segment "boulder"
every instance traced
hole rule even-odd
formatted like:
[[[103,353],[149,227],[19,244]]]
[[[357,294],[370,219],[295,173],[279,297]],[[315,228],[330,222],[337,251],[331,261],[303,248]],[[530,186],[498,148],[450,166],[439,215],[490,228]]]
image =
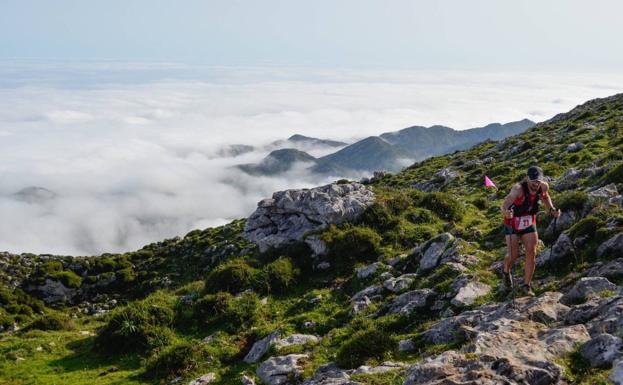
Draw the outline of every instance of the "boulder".
[[[605,278],[601,277],[585,277],[579,279],[571,289],[565,294],[563,296],[560,301],[564,304],[569,304],[575,302],[584,301],[591,296],[596,295],[605,290],[609,290],[613,291],[617,289],[617,286]]]
[[[355,301],[352,303],[352,307],[350,313],[350,315],[356,315],[360,313],[369,307],[372,303],[372,301],[366,296],[365,295],[362,299]]]
[[[559,232],[569,229],[576,221],[579,215],[574,211],[562,211],[561,214],[555,223],[556,231]],[[544,232],[544,236],[549,237],[554,236],[554,221],[552,220]]]
[[[588,193],[588,200],[591,205],[595,205],[594,204],[599,201],[603,201],[601,202],[607,201],[611,198],[615,197],[619,194],[616,184],[612,183],[605,186],[596,189]]]
[[[371,285],[361,290],[352,296],[350,299],[351,302],[356,302],[361,300],[365,297],[372,297],[372,296],[380,294],[382,291],[382,287],[379,285]]]
[[[356,221],[364,211],[366,207],[374,202],[374,193],[363,185],[359,183],[333,184],[307,189],[293,189],[275,192],[271,198],[260,201],[256,210],[248,219],[243,232],[243,237],[257,245],[262,252],[271,247],[278,248],[297,241],[303,241],[306,233],[322,229],[331,224]],[[318,244],[319,238],[313,238],[310,242],[310,246],[315,250],[321,250],[323,246]]]
[[[245,374],[244,373],[241,377],[241,383],[244,385],[255,385],[255,380],[249,376]]]
[[[308,355],[304,354],[290,354],[288,355],[271,357],[262,363],[257,369],[256,373],[265,384],[270,385],[288,384],[300,377],[302,373],[302,369],[299,364],[300,360],[308,358]]]
[[[582,345],[580,351],[581,355],[590,362],[591,367],[607,368],[611,367],[613,362],[617,359],[623,357],[623,341],[619,338],[606,333],[597,335],[587,342]]]
[[[254,344],[251,349],[244,358],[244,362],[249,363],[254,363],[258,361],[270,348],[272,344],[276,342],[279,338],[281,333],[280,330],[275,330],[267,336],[256,342]]]
[[[372,366],[362,365],[360,366],[351,373],[352,375],[361,374],[371,374],[382,373],[395,370],[399,370],[407,366],[403,363],[397,362],[399,363],[389,361],[385,361],[380,365],[376,366]]]
[[[413,310],[429,306],[436,293],[431,289],[417,289],[402,294],[396,297],[389,307],[389,313],[399,313],[405,315],[410,314]]]
[[[584,148],[584,144],[581,142],[574,142],[576,143],[569,144],[566,149],[566,151],[571,153],[579,151],[583,149]]]
[[[404,339],[399,341],[398,346],[398,350],[401,352],[410,352],[415,350],[415,343],[410,339]]]
[[[444,233],[428,242],[423,245],[423,254],[419,266],[420,270],[426,271],[438,266],[441,257],[449,243],[455,239],[450,233]]]
[[[607,254],[610,255],[623,255],[623,233],[618,233],[600,245],[596,252],[597,257],[601,257]]]
[[[491,287],[483,283],[477,282],[468,282],[459,289],[457,294],[451,301],[452,305],[459,307],[463,307],[472,305],[475,301],[478,298],[488,294],[491,292]]]
[[[78,291],[75,289],[66,287],[63,283],[57,280],[46,278],[43,285],[29,285],[26,289],[27,292],[32,293],[43,300],[46,304],[50,304],[62,302],[72,302]]]

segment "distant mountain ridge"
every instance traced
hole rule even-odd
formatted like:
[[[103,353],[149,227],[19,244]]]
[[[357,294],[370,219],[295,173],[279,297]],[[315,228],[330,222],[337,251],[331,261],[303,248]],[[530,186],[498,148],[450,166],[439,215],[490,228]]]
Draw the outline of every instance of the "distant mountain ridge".
[[[343,142],[308,137],[301,135],[294,135],[285,140],[271,142],[273,146],[284,145],[289,147],[273,151],[259,163],[239,165],[240,169],[252,175],[273,175],[290,170],[294,163],[301,161],[316,163],[309,168],[313,173],[322,175],[352,177],[360,173],[368,173],[378,170],[398,171],[411,162],[468,148],[486,140],[498,140],[521,133],[535,125],[531,120],[525,119],[504,124],[494,123],[481,127],[463,130],[456,130],[447,126],[436,125],[428,127],[414,126],[397,131],[384,133],[379,136],[371,136],[349,145]],[[299,149],[291,148],[300,143],[310,146],[318,145],[336,147],[346,146],[333,153],[316,158]]]

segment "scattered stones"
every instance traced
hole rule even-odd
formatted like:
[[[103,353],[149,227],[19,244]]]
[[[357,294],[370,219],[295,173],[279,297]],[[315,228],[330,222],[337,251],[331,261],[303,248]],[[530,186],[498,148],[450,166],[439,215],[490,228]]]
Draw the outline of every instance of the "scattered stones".
[[[302,241],[306,233],[324,228],[330,224],[337,224],[347,221],[356,221],[368,205],[374,202],[374,193],[360,183],[334,184],[327,185],[310,189],[293,189],[275,192],[271,198],[260,201],[256,210],[248,219],[243,234],[246,239],[256,244],[262,253],[271,247],[281,247],[291,242]],[[309,245],[317,250],[322,249],[317,238],[313,238]]]
[[[613,362],[623,355],[623,341],[619,338],[606,333],[603,333],[595,336],[589,341],[582,345],[580,352],[583,357],[589,361],[592,367],[607,368],[611,367]]]
[[[364,296],[369,298],[382,292],[382,287],[379,285],[371,285],[358,292],[351,297],[350,301],[353,302],[357,302],[363,300]]]
[[[589,276],[602,277],[606,278],[610,280],[619,281],[623,280],[623,258],[619,258],[608,262],[605,264],[602,262],[597,262],[587,273]]]
[[[305,381],[302,385],[362,385],[358,382],[352,381],[348,372],[337,367],[334,363],[330,362],[330,363],[320,366],[311,378]]]
[[[617,286],[603,277],[585,277],[578,280],[572,288],[562,297],[560,301],[565,304],[569,304],[575,302],[583,302],[591,296],[593,295],[597,295],[605,290],[616,290]]]
[[[245,374],[244,373],[241,377],[241,383],[244,385],[255,385],[255,380],[249,376]]]
[[[290,354],[288,355],[271,357],[262,363],[257,369],[256,373],[265,384],[272,385],[286,384],[300,377],[302,370],[298,363],[300,360],[308,358],[308,355],[304,354]]]
[[[204,385],[216,381],[216,374],[211,372],[196,379],[190,382],[188,385]]]
[[[370,299],[366,296],[365,296],[361,299],[353,302],[352,304],[352,308],[350,312],[350,316],[355,315],[360,313],[369,307],[372,303]]]
[[[416,274],[404,274],[398,277],[394,278],[390,278],[383,282],[383,287],[392,292],[397,293],[401,292],[409,288],[416,278]]]

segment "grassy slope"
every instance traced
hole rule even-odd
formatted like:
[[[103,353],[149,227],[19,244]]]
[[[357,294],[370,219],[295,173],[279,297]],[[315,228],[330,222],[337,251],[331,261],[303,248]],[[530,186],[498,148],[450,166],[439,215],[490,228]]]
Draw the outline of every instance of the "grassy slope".
[[[327,273],[312,273],[305,269],[305,252],[289,250],[273,255],[259,255],[238,237],[243,221],[225,227],[193,232],[184,238],[147,246],[142,252],[128,253],[127,258],[132,262],[136,281],[130,282],[131,290],[126,287],[112,288],[109,294],[131,302],[146,295],[154,303],[174,310],[176,319],[170,327],[173,333],[172,346],[186,341],[196,345],[206,336],[220,330],[210,353],[219,360],[201,360],[183,375],[187,380],[211,370],[216,372],[222,384],[238,383],[242,371],[252,375],[258,365],[245,364],[240,361],[253,342],[276,328],[291,332],[312,333],[325,336],[318,345],[305,347],[311,356],[305,365],[305,376],[309,375],[321,364],[334,360],[344,346],[352,342],[354,336],[374,329],[385,330],[393,342],[409,337],[419,341],[417,336],[438,318],[439,314],[423,314],[405,318],[384,315],[369,317],[378,308],[376,304],[359,316],[348,317],[348,295],[379,280],[377,276],[363,281],[353,276],[351,268]],[[623,96],[619,96],[590,102],[564,115],[536,126],[525,133],[502,142],[486,142],[466,151],[429,159],[375,182],[372,187],[377,193],[378,203],[355,228],[370,228],[382,237],[371,260],[381,254],[386,258],[408,253],[414,245],[444,231],[449,231],[461,238],[464,252],[476,255],[480,261],[469,273],[496,288],[497,280],[489,269],[490,264],[501,259],[504,253],[497,209],[505,193],[531,163],[539,163],[550,177],[559,177],[570,167],[586,168],[608,166],[610,171],[623,160]],[[82,335],[80,331],[95,333],[105,321],[79,315],[76,329],[71,331],[33,331],[15,334],[0,334],[0,384],[111,384],[166,383],[174,376],[163,376],[149,380],[141,377],[149,360],[161,354],[166,348],[158,348],[142,353],[106,358],[93,353],[94,336]],[[289,255],[304,271],[295,285],[281,294],[271,294],[252,327],[233,330],[216,318],[200,319],[192,306],[175,305],[180,294],[203,295],[204,271],[232,256],[245,255],[248,263],[260,268],[279,254]],[[395,349],[384,350],[378,357],[368,357],[366,363],[372,364],[388,359],[411,362],[456,346],[438,346],[421,343],[413,354],[398,353]],[[537,278],[549,282],[539,290],[560,288],[574,275],[567,274],[586,267],[593,257],[588,252],[583,260],[570,263],[567,270],[539,270]],[[414,182],[431,181],[435,172],[447,166],[458,172],[459,177],[446,184],[437,183],[446,195],[416,193],[411,187]],[[584,384],[603,380],[608,372],[589,370],[574,355],[565,362],[569,376]],[[441,292],[447,290],[454,273],[440,269],[417,280],[413,287],[432,287]],[[392,374],[357,377],[363,384],[402,384],[404,375]],[[609,174],[580,179],[578,189],[603,184],[617,175]],[[236,244],[229,253],[219,255],[213,264],[208,251],[213,244],[221,251],[227,244]],[[486,173],[500,186],[500,192],[484,191],[481,180]],[[623,217],[621,209],[598,209],[592,210],[596,217]],[[585,148],[575,153],[566,152],[567,144],[582,140]],[[570,193],[554,193],[552,198],[558,204],[570,199]],[[345,229],[328,229],[324,235],[329,237],[349,229],[348,224]],[[480,302],[503,299],[495,291]],[[416,270],[407,257],[403,263],[406,272]],[[168,285],[154,285],[166,276],[172,283]],[[317,324],[309,330],[302,325],[307,320]],[[491,163],[480,164],[474,161],[492,157]],[[461,205],[452,215],[452,203]],[[540,230],[544,229],[548,220],[544,217]],[[359,260],[355,263],[362,266],[367,261]],[[302,351],[300,347],[285,352]],[[319,302],[311,301],[320,294]]]

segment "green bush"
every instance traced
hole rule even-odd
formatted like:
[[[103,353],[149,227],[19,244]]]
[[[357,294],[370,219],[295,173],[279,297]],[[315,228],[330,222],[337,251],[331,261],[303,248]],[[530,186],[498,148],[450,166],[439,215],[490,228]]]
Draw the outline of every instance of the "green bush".
[[[248,329],[257,324],[260,320],[262,316],[262,307],[259,296],[253,292],[246,292],[232,300],[223,315],[222,318],[228,330],[232,332]]]
[[[116,281],[122,284],[127,284],[133,282],[136,278],[136,274],[132,267],[127,267],[122,269],[115,272]]]
[[[568,191],[563,193],[555,199],[554,204],[555,206],[563,211],[582,211],[584,208],[588,200],[588,194],[583,191]]]
[[[321,237],[326,243],[329,249],[330,254],[337,263],[348,267],[358,261],[374,261],[379,253],[381,238],[373,229],[365,227],[357,227],[347,226],[341,229],[331,224],[328,230],[322,233]]]
[[[49,330],[71,330],[75,329],[75,325],[73,321],[67,317],[63,315],[53,314],[49,314],[37,318],[31,323],[27,327],[28,331],[33,329],[46,331]]]
[[[234,294],[242,291],[246,289],[255,287],[258,283],[258,270],[252,267],[241,258],[234,258],[220,265],[211,272],[207,277],[205,283],[205,291],[208,293],[215,293],[221,291],[226,291]]]
[[[465,210],[461,203],[450,194],[439,192],[432,192],[434,193],[429,193],[424,196],[421,202],[422,206],[437,214],[441,219],[455,221],[459,221],[463,218]]]
[[[472,201],[473,205],[477,207],[478,209],[483,210],[487,209],[489,205],[489,201],[484,197],[477,197]]]
[[[184,342],[166,348],[148,360],[145,370],[144,377],[149,378],[172,378],[185,375],[198,368],[201,364],[210,360],[210,356],[206,348],[206,344],[196,344],[188,342]]]
[[[300,273],[300,269],[296,268],[289,257],[281,257],[265,266],[264,269],[270,290],[274,292],[284,292],[295,283]]]
[[[141,301],[113,311],[108,318],[107,322],[98,332],[95,342],[95,346],[97,350],[107,354],[114,354],[132,352],[137,352],[141,353],[155,348],[167,345],[173,338],[172,333],[168,327],[173,323],[174,315],[173,310],[166,307],[151,304]]]
[[[354,368],[364,364],[368,358],[375,358],[382,361],[387,353],[395,347],[395,343],[389,333],[381,329],[370,329],[356,332],[338,349],[336,356],[336,362],[339,367],[344,368]]]

